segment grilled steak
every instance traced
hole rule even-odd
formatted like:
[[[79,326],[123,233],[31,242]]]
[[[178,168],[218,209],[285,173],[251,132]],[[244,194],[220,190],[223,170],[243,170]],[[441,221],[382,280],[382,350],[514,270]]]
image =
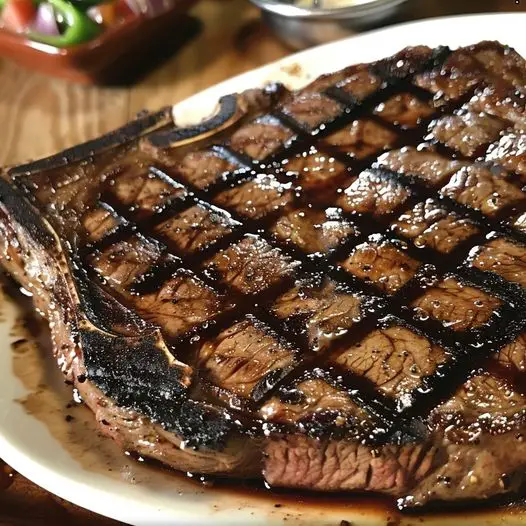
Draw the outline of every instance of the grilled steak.
[[[33,295],[35,306],[49,321],[57,362],[93,411],[102,431],[127,449],[187,472],[265,479],[272,487],[381,492],[396,497],[401,508],[422,506],[434,501],[468,501],[520,492],[526,471],[526,293],[526,110],[526,62],[511,49],[493,42],[455,50],[414,47],[375,63],[354,66],[321,77],[295,93],[277,85],[222,98],[218,114],[202,124],[183,129],[172,125],[169,109],[141,117],[116,132],[53,157],[4,171],[0,183],[2,265]]]

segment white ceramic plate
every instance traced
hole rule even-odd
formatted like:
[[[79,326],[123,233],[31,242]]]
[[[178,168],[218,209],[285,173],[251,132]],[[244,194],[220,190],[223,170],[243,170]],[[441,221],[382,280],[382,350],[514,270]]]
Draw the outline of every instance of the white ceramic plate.
[[[15,306],[6,305],[0,323],[0,341],[4,342],[0,358],[0,455],[15,469],[39,485],[67,500],[99,513],[137,526],[169,524],[175,526],[199,525],[211,523],[219,525],[287,525],[338,526],[343,519],[356,526],[384,526],[390,519],[387,511],[369,509],[361,502],[335,503],[323,506],[301,501],[299,493],[296,500],[277,497],[265,498],[201,487],[174,475],[155,472],[121,454],[109,440],[97,438],[89,419],[83,408],[65,409],[66,400],[63,387],[47,389],[37,384],[55,384],[59,373],[42,372],[42,362],[31,350],[12,356],[8,342],[19,337],[10,331],[15,317]],[[213,112],[218,96],[275,81],[281,81],[291,87],[297,87],[320,74],[358,62],[366,62],[389,55],[408,45],[418,44],[460,46],[487,39],[494,39],[513,46],[526,56],[526,14],[501,14],[435,19],[388,28],[337,42],[294,55],[275,63],[231,79],[190,98],[174,107],[174,114],[178,123],[195,123]],[[469,515],[449,518],[425,518],[426,526],[452,526],[515,525],[526,524],[526,513]],[[403,518],[398,524],[405,526],[422,524],[418,518]],[[65,410],[75,416],[75,423],[64,425]]]

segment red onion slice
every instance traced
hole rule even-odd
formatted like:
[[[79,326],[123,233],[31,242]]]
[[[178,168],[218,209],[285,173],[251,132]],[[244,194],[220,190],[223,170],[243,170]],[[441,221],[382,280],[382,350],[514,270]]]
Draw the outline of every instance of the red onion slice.
[[[45,35],[56,36],[60,35],[60,32],[53,7],[47,3],[41,3],[38,7],[35,19],[32,26],[32,30],[36,33]]]

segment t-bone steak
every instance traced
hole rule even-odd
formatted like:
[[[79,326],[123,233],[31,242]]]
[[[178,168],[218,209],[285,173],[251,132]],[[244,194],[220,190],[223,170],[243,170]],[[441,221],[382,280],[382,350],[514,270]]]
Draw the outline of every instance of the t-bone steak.
[[[375,63],[355,65],[320,77],[297,92],[275,85],[221,98],[217,115],[190,128],[173,125],[171,108],[141,116],[121,129],[52,157],[2,171],[0,182],[0,233],[2,265],[33,296],[35,308],[49,320],[56,361],[93,411],[102,432],[129,450],[186,472],[265,480],[271,487],[384,493],[396,499],[400,508],[419,507],[437,501],[469,501],[520,494],[526,478],[526,209],[526,62],[512,49],[491,41],[460,49],[413,47]]]

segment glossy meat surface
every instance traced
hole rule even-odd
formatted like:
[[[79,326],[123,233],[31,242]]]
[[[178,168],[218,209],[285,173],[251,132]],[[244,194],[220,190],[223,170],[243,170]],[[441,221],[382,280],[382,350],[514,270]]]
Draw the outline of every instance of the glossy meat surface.
[[[526,64],[513,50],[492,42],[455,50],[414,47],[375,63],[355,65],[323,76],[294,93],[276,85],[222,98],[219,114],[192,127],[178,128],[165,113],[134,122],[131,134],[123,131],[61,155],[3,172],[0,181],[0,236],[3,265],[29,290],[52,325],[57,358],[68,379],[76,383],[106,433],[127,448],[185,471],[264,479],[271,485],[326,491],[372,491],[396,497],[400,507],[424,506],[435,501],[498,498],[518,491],[525,481],[526,288],[525,107]]]

